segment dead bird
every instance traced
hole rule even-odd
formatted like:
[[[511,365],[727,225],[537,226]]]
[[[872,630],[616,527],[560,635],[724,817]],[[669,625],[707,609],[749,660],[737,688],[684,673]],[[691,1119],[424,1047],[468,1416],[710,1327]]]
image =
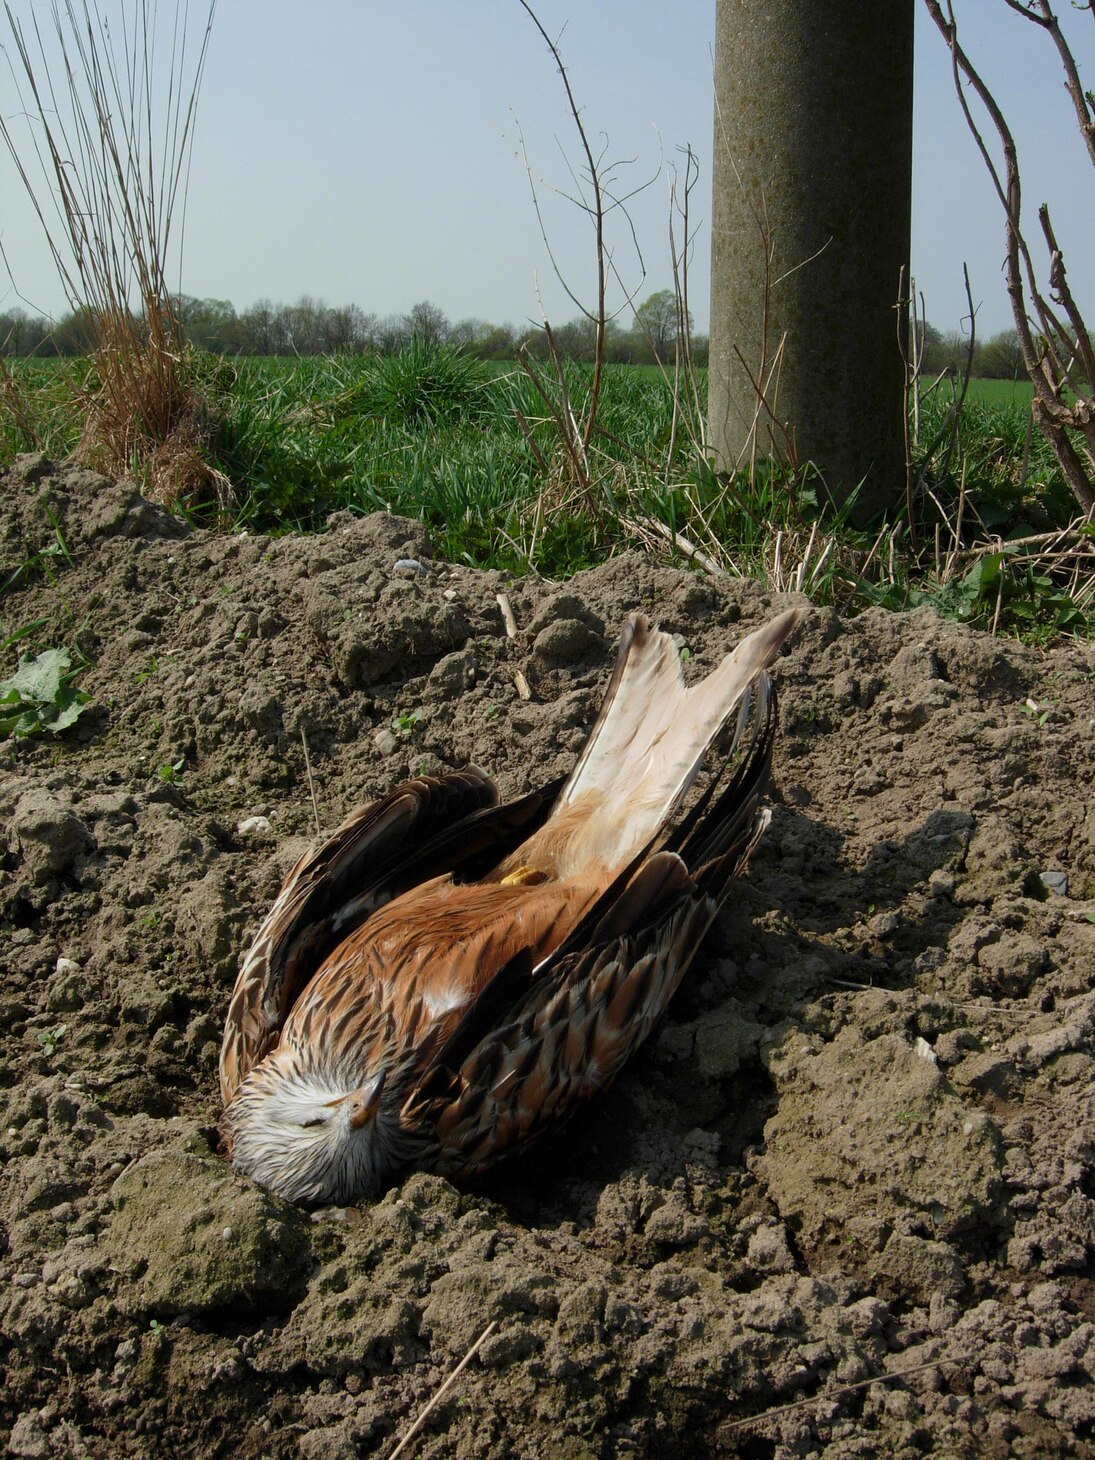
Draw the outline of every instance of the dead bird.
[[[415,778],[358,811],[291,871],[242,965],[228,1010],[220,1065],[224,1148],[238,1170],[292,1202],[345,1203],[374,1196],[413,1165],[457,1179],[474,1176],[554,1130],[615,1075],[656,1024],[770,817],[759,805],[770,771],[775,719],[769,666],[800,618],[792,609],[751,634],[701,682],[686,688],[674,641],[637,613],[628,618],[602,708],[567,779],[500,806],[497,787],[479,768]],[[722,769],[686,813],[680,807],[714,741],[736,715],[733,742]]]

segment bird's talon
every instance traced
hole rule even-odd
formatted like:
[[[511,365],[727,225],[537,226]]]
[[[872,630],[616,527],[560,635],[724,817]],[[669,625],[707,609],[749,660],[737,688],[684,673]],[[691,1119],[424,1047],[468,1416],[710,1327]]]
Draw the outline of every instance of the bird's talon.
[[[523,885],[538,885],[548,881],[548,874],[541,869],[531,866],[520,866],[501,878],[499,884],[504,886]]]

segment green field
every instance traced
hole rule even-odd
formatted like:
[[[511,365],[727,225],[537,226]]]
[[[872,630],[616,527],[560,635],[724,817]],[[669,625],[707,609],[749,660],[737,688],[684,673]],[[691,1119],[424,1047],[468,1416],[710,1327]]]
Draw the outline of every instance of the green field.
[[[947,429],[954,388],[947,380],[925,393],[913,433],[914,512],[858,531],[844,515],[822,510],[808,464],[797,473],[763,467],[730,482],[713,474],[697,443],[707,375],[700,371],[693,395],[674,391],[656,367],[608,366],[595,431],[578,468],[559,427],[563,399],[552,384],[546,401],[518,366],[486,366],[447,350],[418,350],[396,357],[198,358],[194,367],[215,427],[205,454],[226,487],[220,504],[177,504],[194,520],[270,532],[321,530],[330,512],[386,510],[422,519],[431,529],[438,553],[452,560],[562,578],[626,547],[644,546],[682,563],[708,563],[851,608],[871,601],[900,605],[927,600],[971,620],[1001,622],[1000,564],[989,581],[955,589],[954,554],[942,582],[942,548],[992,535],[1022,537],[1067,525],[1076,510],[1047,446],[1030,427],[1030,385],[972,380],[957,426]],[[95,384],[84,362],[15,362],[3,384],[8,408],[0,418],[0,462],[34,448],[62,458],[80,442],[80,390]],[[569,367],[566,392],[579,418],[589,397],[591,370]],[[1053,584],[1016,583],[1016,600],[1052,597]],[[1069,601],[1049,614],[1053,629],[1075,624]]]
[[[1029,380],[1018,381],[991,379],[972,379],[969,384],[968,397],[972,400],[985,404],[1002,407],[1014,407],[1025,411],[1030,405],[1033,395],[1033,387]]]

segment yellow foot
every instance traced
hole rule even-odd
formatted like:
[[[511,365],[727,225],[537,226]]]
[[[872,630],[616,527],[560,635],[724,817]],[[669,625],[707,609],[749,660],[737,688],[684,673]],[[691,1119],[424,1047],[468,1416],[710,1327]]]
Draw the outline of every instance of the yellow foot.
[[[520,866],[501,878],[500,885],[537,885],[548,880],[548,873],[538,868],[530,866]]]

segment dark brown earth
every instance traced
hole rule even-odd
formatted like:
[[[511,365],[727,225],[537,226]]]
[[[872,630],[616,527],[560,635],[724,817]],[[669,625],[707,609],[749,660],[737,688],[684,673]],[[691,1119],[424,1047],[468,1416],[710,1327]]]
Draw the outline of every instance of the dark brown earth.
[[[80,682],[94,702],[65,735],[0,745],[0,1021],[0,1354],[5,1442],[13,1456],[384,1456],[490,1322],[496,1326],[404,1455],[592,1460],[636,1456],[1095,1455],[1095,804],[1095,647],[1073,643],[1042,653],[916,613],[810,611],[776,668],[781,704],[771,830],[662,1027],[617,1083],[556,1143],[468,1192],[417,1174],[370,1207],[311,1213],[282,1205],[233,1174],[211,1150],[219,1034],[239,954],[315,826],[302,745],[306,736],[322,828],[410,772],[479,762],[513,795],[565,769],[591,723],[625,613],[640,606],[687,645],[697,675],[784,602],[751,582],[710,581],[628,554],[563,586],[438,563],[419,524],[387,517],[334,517],[325,536],[269,538],[190,531],[124,486],[29,456],[2,480],[0,582],[28,563],[3,601],[3,633],[45,620],[0,666],[13,673],[19,647],[77,644],[91,661]],[[507,638],[496,594],[507,592],[519,631]],[[839,1391],[933,1361],[905,1379]]]

